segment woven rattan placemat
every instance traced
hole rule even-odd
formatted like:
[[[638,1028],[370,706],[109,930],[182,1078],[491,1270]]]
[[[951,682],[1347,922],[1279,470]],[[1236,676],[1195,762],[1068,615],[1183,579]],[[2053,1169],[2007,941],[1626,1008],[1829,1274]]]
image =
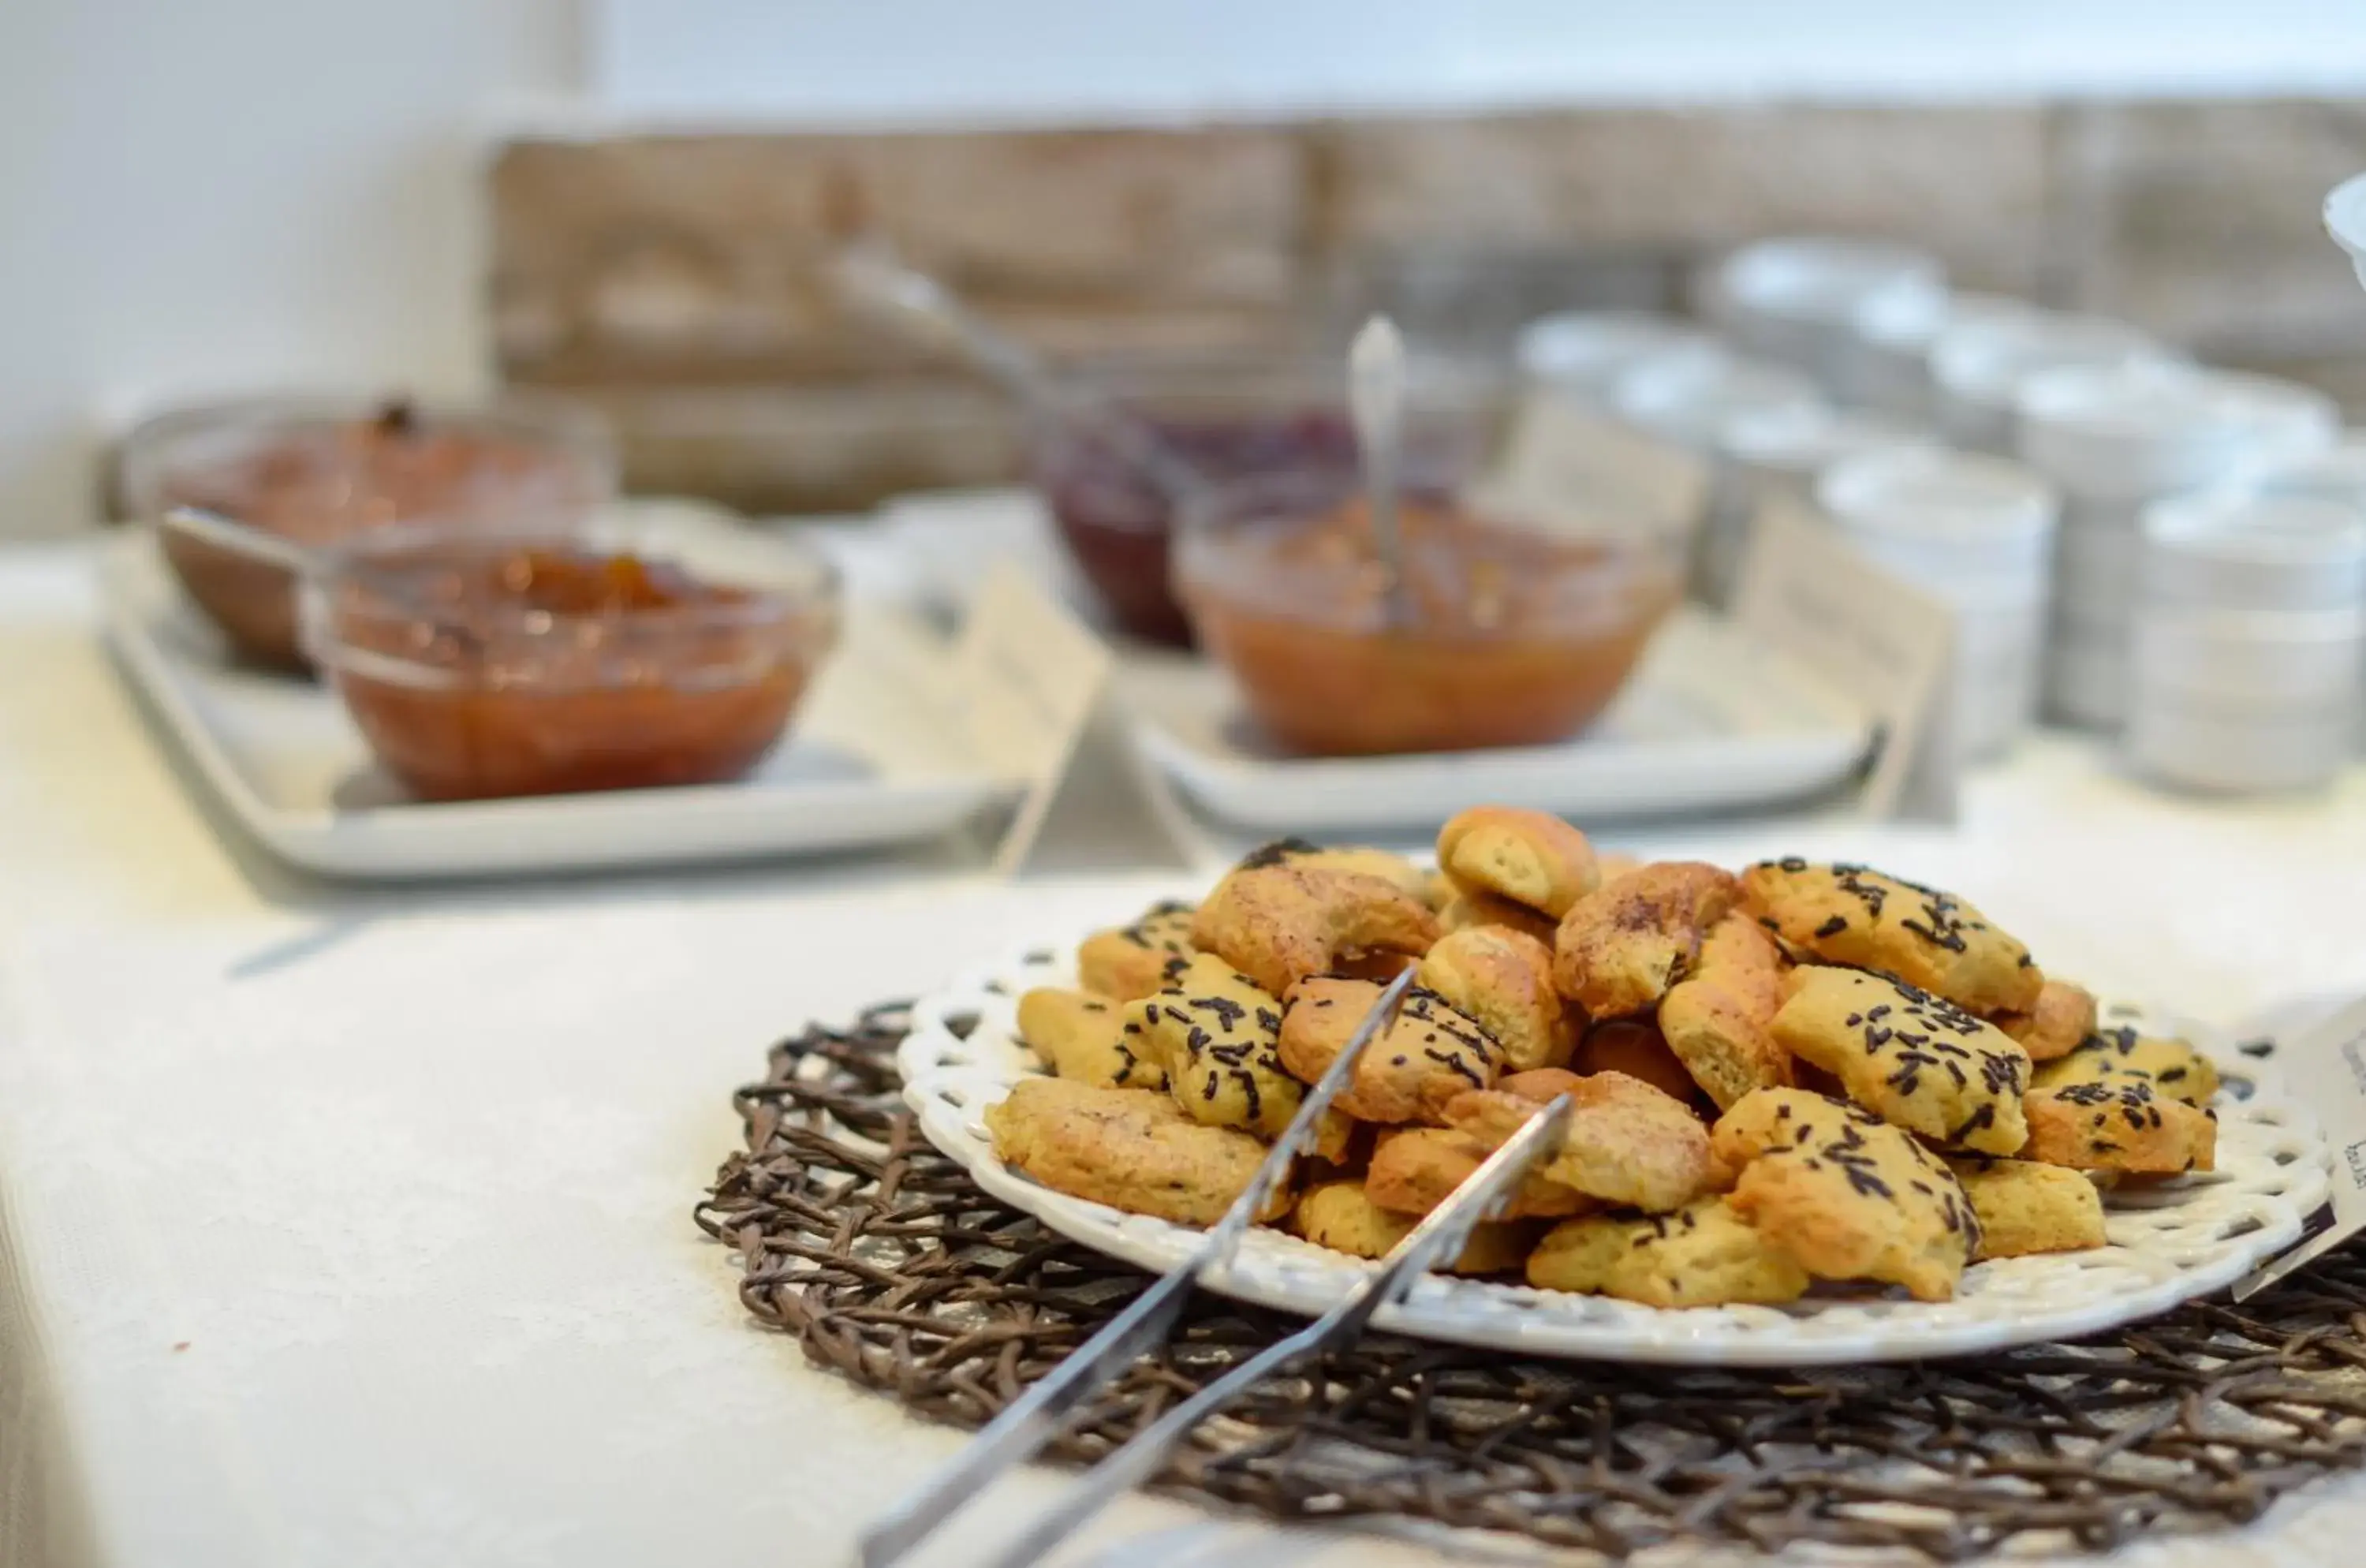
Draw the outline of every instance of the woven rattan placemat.
[[[2207,1529],[2250,1519],[2289,1491],[2366,1461],[2366,1248],[2325,1258],[2239,1308],[2219,1299],[2087,1341],[1926,1364],[1795,1371],[1681,1370],[1540,1360],[1374,1334],[1310,1375],[1270,1383],[1180,1452],[1163,1479],[1170,1486],[1290,1519],[1395,1515],[1623,1554],[1684,1539],[1757,1547],[1879,1547],[1957,1562],[2016,1544],[2105,1549],[2142,1535]],[[883,1007],[843,1032],[816,1029],[774,1047],[766,1079],[737,1094],[749,1147],[727,1160],[696,1220],[737,1253],[748,1310],[799,1338],[808,1359],[936,1419],[977,1427],[1116,1313],[1146,1278],[997,1201],[921,1138],[901,1101],[893,1058],[904,1015]],[[1298,1320],[1201,1293],[1164,1355],[1115,1384],[1051,1452],[1087,1462]]]

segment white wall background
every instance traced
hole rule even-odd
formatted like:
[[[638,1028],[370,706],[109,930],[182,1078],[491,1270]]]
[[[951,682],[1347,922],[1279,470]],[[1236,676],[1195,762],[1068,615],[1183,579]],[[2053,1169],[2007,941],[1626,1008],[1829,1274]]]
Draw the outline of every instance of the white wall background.
[[[1049,119],[1797,93],[1896,97],[2066,92],[2366,92],[2366,0],[1669,0],[1614,6],[1584,0],[0,0],[0,535],[62,532],[91,516],[93,452],[128,414],[177,396],[310,382],[453,391],[482,381],[480,154],[496,126],[610,129],[623,122],[912,123],[965,118]]]
[[[1785,95],[1959,98],[2048,93],[2189,94],[2366,90],[2366,0],[593,0],[592,74],[604,102],[648,115],[698,119],[737,114],[794,121],[908,122],[962,117],[1098,118],[1583,100],[1617,101]]]
[[[486,367],[478,327],[481,229],[475,175],[487,130],[506,104],[571,90],[580,66],[572,0],[0,0],[0,534],[44,534],[81,525],[93,513],[93,455],[101,434],[128,412],[186,394],[313,382],[455,390],[480,382]]]

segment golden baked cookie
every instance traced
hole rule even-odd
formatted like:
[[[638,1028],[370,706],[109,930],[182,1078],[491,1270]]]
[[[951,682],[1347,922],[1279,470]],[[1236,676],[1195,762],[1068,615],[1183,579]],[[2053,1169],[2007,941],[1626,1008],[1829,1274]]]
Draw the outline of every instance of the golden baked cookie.
[[[1337,1180],[1313,1185],[1301,1195],[1288,1223],[1290,1230],[1315,1245],[1359,1258],[1376,1259],[1384,1258],[1420,1224],[1418,1217],[1391,1212],[1373,1203],[1358,1180]],[[1477,1276],[1519,1269],[1535,1235],[1532,1226],[1499,1220],[1476,1225],[1459,1258],[1442,1271]]]
[[[2087,1249],[2105,1246],[2104,1213],[2099,1191],[2085,1175],[2063,1166],[1977,1156],[1948,1161],[1979,1221],[1983,1237],[1977,1258],[1983,1259]]]
[[[2037,1000],[2045,978],[2022,944],[1989,923],[1977,909],[1947,893],[1850,863],[1817,864],[1796,857],[1756,863],[1741,874],[1742,908],[1796,951],[1827,963],[1886,972],[1978,1014],[2028,1011]]]
[[[1600,883],[1593,847],[1580,830],[1551,814],[1516,807],[1484,806],[1464,810],[1445,824],[1436,842],[1438,864],[1458,886],[1482,889],[1558,919]]]
[[[1411,954],[1374,950],[1343,955],[1330,974],[1335,976],[1362,980],[1384,987],[1407,969],[1417,969],[1421,960]]]
[[[1658,1009],[1658,1030],[1676,1060],[1720,1111],[1758,1089],[1789,1086],[1794,1081],[1793,1056],[1771,1035],[1771,1021],[1783,1002],[1784,964],[1772,938],[1739,911],[1729,912],[1707,931],[1691,975],[1670,988]]]
[[[1434,992],[1416,985],[1410,990],[1388,1032],[1367,1046],[1333,1106],[1358,1121],[1387,1124],[1438,1121],[1447,1103],[1464,1090],[1493,1085],[1503,1054],[1484,1030]],[[1292,987],[1283,1011],[1279,1043],[1279,1064],[1303,1084],[1317,1082],[1377,1002],[1383,987],[1367,981],[1317,976]]]
[[[1549,1231],[1527,1259],[1527,1282],[1541,1289],[1596,1293],[1664,1308],[1741,1303],[1779,1303],[1797,1300],[1809,1286],[1809,1276],[1795,1258],[1774,1246],[1722,1197],[1709,1196],[1666,1214],[1634,1217],[1602,1215],[1567,1220]]]
[[[1546,1103],[1562,1093],[1572,1091],[1581,1080],[1581,1075],[1564,1068],[1547,1067],[1508,1073],[1499,1079],[1495,1087],[1500,1090],[1516,1095],[1538,1104]]]
[[[1451,932],[1472,929],[1502,928],[1529,935],[1550,950],[1556,940],[1559,921],[1545,914],[1482,889],[1454,887],[1436,907],[1441,931]]]
[[[1440,1204],[1475,1171],[1490,1152],[1488,1146],[1470,1134],[1442,1127],[1411,1126],[1381,1131],[1365,1176],[1365,1191],[1374,1203],[1390,1212],[1418,1217]],[[1544,1173],[1532,1171],[1508,1203],[1504,1217],[1509,1221],[1526,1217],[1560,1218],[1598,1208],[1598,1201],[1556,1181]]]
[[[1576,1024],[1554,984],[1552,951],[1549,944],[1516,931],[1500,927],[1478,927],[1443,934],[1420,962],[1420,983],[1445,998],[1456,1010],[1474,1020],[1500,1047],[1508,1071],[1562,1066],[1569,1060]]]
[[[2185,1041],[2139,1034],[2133,1027],[2124,1026],[2090,1032],[2071,1052],[2038,1069],[2032,1082],[2034,1089],[2053,1089],[2081,1082],[2138,1082],[2149,1084],[2164,1097],[2197,1107],[2207,1106],[2218,1089],[2218,1072],[2211,1060]]]
[[[1433,874],[1403,856],[1380,848],[1363,846],[1322,846],[1301,838],[1290,837],[1271,841],[1253,850],[1235,865],[1235,870],[1254,870],[1286,865],[1306,870],[1334,871],[1379,876],[1428,905],[1432,895]]]
[[[1583,1076],[1616,1071],[1648,1084],[1679,1100],[1697,1108],[1708,1103],[1696,1082],[1673,1053],[1654,1021],[1647,1018],[1609,1019],[1588,1027],[1572,1058],[1572,1066]]]
[[[1132,923],[1095,932],[1081,943],[1076,957],[1082,988],[1127,1002],[1148,995],[1162,986],[1168,964],[1189,958],[1193,950],[1189,938],[1195,910],[1189,903],[1168,901],[1154,905]]]
[[[1912,1137],[1863,1108],[1797,1089],[1771,1089],[1748,1095],[1718,1122],[1712,1138],[1719,1159],[1740,1169],[1729,1201],[1771,1242],[1820,1279],[1898,1283],[1920,1300],[1946,1300],[1980,1243],[1978,1222],[1953,1172]]]
[[[2080,1082],[2031,1091],[2024,1102],[2030,1137],[2022,1153],[2023,1159],[2078,1169],[2157,1175],[2214,1170],[2216,1126],[2214,1111],[2158,1094],[2152,1085],[2135,1079]]]
[[[1268,1151],[1253,1135],[1194,1122],[1167,1096],[1145,1090],[1109,1089],[1057,1078],[1026,1077],[1014,1084],[1006,1100],[986,1108],[983,1115],[1000,1159],[1048,1188],[1122,1210],[1203,1226],[1217,1222],[1245,1190]],[[1288,1211],[1287,1196],[1278,1199],[1271,1218]]]
[[[2069,1054],[2097,1028],[2097,1000],[2090,992],[2067,981],[2046,978],[2030,1012],[1997,1014],[1996,1024],[2022,1044],[2034,1064],[2044,1064]]]
[[[1281,1004],[1212,953],[1196,953],[1159,991],[1127,1007],[1127,1022],[1139,1022],[1149,1047],[1136,1055],[1152,1055],[1166,1066],[1168,1091],[1192,1119],[1211,1125],[1242,1128],[1271,1140],[1286,1128],[1303,1096],[1302,1086],[1282,1066],[1279,1051]]]
[[[1438,934],[1436,919],[1419,899],[1382,878],[1360,873],[1309,870],[1279,864],[1229,874],[1199,908],[1192,929],[1193,944],[1216,954],[1273,996],[1284,995],[1298,980],[1335,971],[1343,959],[1365,951],[1425,954]]]
[[[1804,967],[1792,978],[1791,995],[1774,1017],[1770,1031],[1776,1043],[1839,1077],[1852,1100],[1898,1125],[1943,1144],[1994,1156],[2018,1151],[2027,1135],[2021,1101],[2030,1076],[2029,1061],[2018,1043],[1961,1008],[1898,980],[1852,968]]]
[[[1059,1077],[1102,1086],[1162,1089],[1168,1080],[1162,1062],[1151,1048],[1139,1021],[1128,1021],[1124,1006],[1109,997],[1056,987],[1038,987],[1022,994],[1017,1005],[1018,1034]]]
[[[1575,1104],[1562,1149],[1541,1171],[1553,1181],[1607,1202],[1660,1213],[1677,1208],[1707,1190],[1710,1168],[1708,1131],[1687,1106],[1650,1085],[1618,1073],[1604,1073],[1579,1079],[1569,1090]],[[1445,1111],[1448,1125],[1470,1134],[1491,1151],[1508,1140],[1538,1109],[1535,1101],[1500,1090],[1472,1090],[1457,1097]]]
[[[1706,932],[1733,907],[1739,887],[1731,874],[1704,863],[1652,863],[1606,884],[1577,902],[1561,921],[1556,936],[1556,982],[1563,995],[1576,1000],[1594,1020],[1625,1016],[1654,1007],[1696,960]]]
[[[1606,882],[1638,869],[1647,863],[1635,854],[1622,852],[1596,852],[1596,864],[1600,882]]]

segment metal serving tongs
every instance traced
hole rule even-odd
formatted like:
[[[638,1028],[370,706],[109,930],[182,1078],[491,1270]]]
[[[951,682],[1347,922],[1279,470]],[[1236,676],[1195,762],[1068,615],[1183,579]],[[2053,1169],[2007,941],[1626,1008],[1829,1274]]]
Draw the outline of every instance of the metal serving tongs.
[[[1348,1296],[1306,1327],[1268,1348],[1172,1409],[1078,1479],[1009,1546],[987,1561],[990,1568],[1028,1568],[1120,1495],[1147,1481],[1200,1421],[1219,1412],[1257,1384],[1304,1359],[1357,1339],[1378,1310],[1395,1302],[1437,1265],[1460,1254],[1475,1226],[1496,1213],[1533,1167],[1559,1153],[1575,1102],[1566,1092],[1541,1107],[1440,1205],[1432,1211]]]
[[[1195,1283],[1210,1267],[1231,1258],[1242,1237],[1269,1205],[1299,1154],[1312,1149],[1318,1124],[1347,1081],[1362,1051],[1389,1027],[1414,982],[1410,968],[1391,983],[1315,1085],[1305,1094],[1295,1115],[1238,1199],[1187,1259],[1142,1293],[1128,1308],[994,1419],[949,1464],[865,1530],[858,1545],[861,1568],[884,1568],[898,1561],[1000,1474],[1031,1456],[1054,1434],[1065,1417],[1137,1359],[1164,1342]]]

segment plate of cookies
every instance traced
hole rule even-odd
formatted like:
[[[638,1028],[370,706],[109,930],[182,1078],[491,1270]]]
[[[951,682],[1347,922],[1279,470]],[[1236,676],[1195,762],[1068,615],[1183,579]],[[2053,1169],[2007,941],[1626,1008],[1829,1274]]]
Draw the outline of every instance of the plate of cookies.
[[[2295,1242],[2327,1194],[2327,1151],[2311,1121],[2244,1061],[2045,971],[2030,950],[1962,897],[1860,865],[1776,857],[1741,868],[1600,855],[1574,826],[1533,810],[1481,806],[1448,821],[1432,867],[1379,850],[1285,840],[1258,849],[1203,894],[978,971],[918,1005],[898,1063],[922,1132],[992,1193],[1073,1239],[1162,1273],[1188,1259],[1396,975],[1416,972],[1398,1015],[1357,1061],[1293,1181],[1207,1288],[1311,1316],[1327,1309],[1547,1100],[1575,1101],[1566,1139],[1459,1257],[1375,1319],[1385,1329],[1535,1354],[1688,1364],[1796,1365],[1949,1356],[2100,1332],[2226,1286]]]

